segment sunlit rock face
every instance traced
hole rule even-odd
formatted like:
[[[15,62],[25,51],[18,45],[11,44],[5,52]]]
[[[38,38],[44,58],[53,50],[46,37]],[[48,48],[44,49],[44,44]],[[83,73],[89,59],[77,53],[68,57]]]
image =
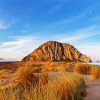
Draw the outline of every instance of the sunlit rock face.
[[[84,62],[91,62],[91,58],[86,56],[87,55],[84,55],[78,51],[75,47],[71,45],[66,43],[62,43],[55,41],[51,41],[47,42],[42,45],[36,49],[30,54],[22,59],[22,61],[64,61],[69,62],[69,61]]]

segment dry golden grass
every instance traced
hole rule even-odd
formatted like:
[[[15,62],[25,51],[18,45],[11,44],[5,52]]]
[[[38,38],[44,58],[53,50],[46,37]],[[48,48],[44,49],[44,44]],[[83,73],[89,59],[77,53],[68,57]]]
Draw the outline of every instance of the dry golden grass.
[[[13,72],[16,72],[16,70],[20,68],[20,66],[24,68],[27,68],[24,66],[27,66],[28,65],[30,68],[30,70],[33,66],[34,68],[34,72],[37,73],[52,72],[57,72],[61,71],[66,72],[64,71],[69,72],[76,72],[81,74],[90,75],[95,75],[97,77],[98,76],[99,78],[100,74],[100,70],[99,72],[100,68],[100,67],[96,66],[97,65],[85,64],[74,62],[28,62],[27,61],[27,65],[24,63],[26,62],[22,63],[24,62],[15,62],[17,63],[13,62],[15,63],[10,63],[5,64],[8,69],[6,70],[10,70],[8,71],[12,72],[14,71],[11,71],[16,68],[17,69]],[[4,63],[1,63],[2,66],[4,66]],[[9,67],[10,65],[11,64],[11,67]],[[6,69],[5,66],[4,69]],[[24,70],[26,69],[22,69]],[[14,65],[14,68],[13,67]]]
[[[26,63],[24,67],[23,66],[18,68],[17,72],[16,73],[18,76],[19,74],[19,81],[24,85],[26,85],[31,86],[31,85],[33,81],[35,85],[36,79],[36,78],[33,73],[34,73],[34,69],[30,63]]]
[[[45,81],[43,82],[41,84],[39,80],[38,82],[35,86],[33,85],[31,85],[31,89],[27,88],[27,84],[20,84],[15,88],[9,88],[4,90],[0,90],[0,99],[3,100],[8,100],[9,97],[9,100],[83,100],[83,97],[81,97],[86,95],[85,84],[84,79],[78,75],[76,74],[65,74],[61,77],[60,77],[55,80],[48,79],[47,74],[43,74],[41,78],[43,79],[38,79],[42,81]],[[48,80],[46,81],[43,80]],[[44,79],[42,78],[44,77]],[[44,82],[45,82],[45,85],[44,83]]]
[[[14,73],[15,71],[16,73],[16,70],[20,68],[20,66],[24,68],[26,67],[24,66],[27,66],[28,65],[30,68],[31,70],[31,67],[34,67],[34,72],[37,73],[52,72],[57,72],[61,71],[65,72],[63,71],[70,72],[76,72],[82,74],[92,75],[97,74],[94,76],[98,77],[96,76],[100,76],[100,70],[99,72],[100,68],[100,67],[96,66],[97,65],[85,64],[74,62],[28,62],[27,61],[27,65],[25,64],[25,61],[24,63],[22,62],[16,62],[12,63],[5,63],[7,64],[1,63],[2,67],[3,65],[5,70],[7,67],[7,71],[8,70],[12,72],[14,71],[11,71],[15,69]],[[5,67],[6,65],[6,68]]]
[[[75,72],[83,74],[87,74],[95,76],[97,79],[100,75],[100,67],[94,65],[84,64],[77,63],[73,62],[68,63],[62,62],[27,62],[26,64],[22,64],[22,66],[17,69],[16,74],[19,78],[18,85],[17,83],[15,87],[13,87],[6,89],[0,90],[0,100],[8,100],[9,97],[9,100],[81,100],[84,98],[81,96],[85,96],[86,95],[85,84],[84,80],[80,75],[76,74],[69,73],[65,74],[62,76],[56,79],[50,79],[48,76],[48,72],[55,72],[59,71],[66,72]],[[32,74],[36,72],[38,73],[41,72],[41,74],[39,75]],[[3,73],[5,74],[7,73],[1,72],[1,76],[3,77]]]
[[[7,76],[7,73],[3,70],[1,70],[0,73],[0,79],[4,78],[6,74]]]
[[[48,83],[49,77],[48,78],[48,73],[41,73],[38,79],[39,79],[39,84],[40,84],[44,85]]]
[[[94,76],[96,78],[100,78],[100,67],[94,66],[91,68],[90,74]]]
[[[62,75],[59,77],[55,79],[51,79],[48,77],[48,73],[42,73],[39,75],[38,76],[33,74],[34,72],[34,68],[32,64],[28,63],[25,63],[27,64],[23,67],[21,67],[17,70],[16,75],[19,75],[19,83],[15,85],[17,86],[7,88],[7,89],[0,90],[0,99],[3,100],[8,100],[9,97],[9,100],[81,100],[84,98],[81,96],[85,96],[86,95],[85,84],[84,79],[78,75],[76,74],[72,74],[68,73],[63,75],[62,77]]]
[[[100,77],[100,67],[96,65],[89,64],[85,64],[72,62],[67,63],[63,62],[53,62],[49,63],[44,63],[46,64],[42,63],[42,68],[40,72],[60,72],[58,71],[66,72],[64,71],[69,72],[76,72],[80,74],[90,75],[94,75],[97,79],[98,78]]]
[[[10,71],[6,69],[2,69],[1,71],[0,69],[0,79],[2,79],[9,75],[10,73]]]
[[[65,65],[66,67],[65,63],[63,63],[59,62],[61,63],[55,62],[56,63],[52,62],[51,63],[47,63],[42,69],[42,72],[52,72],[65,71]]]
[[[94,79],[99,78],[100,78],[100,67],[96,65],[85,64],[81,64],[77,63],[78,64],[75,64],[74,68],[74,72],[76,72],[82,74],[88,75],[92,75],[92,76]]]
[[[76,63],[74,67],[74,72],[77,72],[78,73],[87,75],[90,74],[91,65],[87,64],[82,64]]]

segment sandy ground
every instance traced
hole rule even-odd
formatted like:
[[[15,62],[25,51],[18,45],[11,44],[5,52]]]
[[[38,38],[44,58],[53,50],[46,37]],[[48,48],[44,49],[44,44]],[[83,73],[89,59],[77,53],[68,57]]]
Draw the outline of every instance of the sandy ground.
[[[87,91],[87,97],[86,95],[85,100],[100,100],[100,79],[93,80],[89,80],[88,77],[89,76],[84,76],[84,78],[86,83],[87,89],[86,87]]]

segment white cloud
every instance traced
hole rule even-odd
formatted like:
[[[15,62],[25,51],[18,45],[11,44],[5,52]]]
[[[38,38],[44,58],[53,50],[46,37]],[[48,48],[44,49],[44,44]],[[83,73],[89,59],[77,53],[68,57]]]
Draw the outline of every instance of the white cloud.
[[[10,58],[11,59],[20,60],[21,59],[28,54],[34,50],[37,45],[38,47],[38,42],[36,42],[38,39],[38,37],[24,36],[25,37],[21,36],[23,37],[15,37],[17,38],[13,41],[9,41],[1,43],[0,44],[0,58],[4,58],[9,59]]]
[[[83,43],[85,44],[77,45],[76,44],[76,48],[82,52],[82,53],[87,55],[91,57],[93,61],[94,59],[94,61],[99,60],[100,62],[100,43]]]
[[[69,35],[66,34],[68,33],[61,34],[57,36],[57,40],[59,40],[61,42],[67,42],[72,43],[79,42],[86,39],[90,38],[94,36],[100,35],[100,31],[98,28],[97,30],[97,25],[92,25],[94,26],[89,26],[85,28],[83,28],[79,30],[69,33],[67,34],[71,34]]]

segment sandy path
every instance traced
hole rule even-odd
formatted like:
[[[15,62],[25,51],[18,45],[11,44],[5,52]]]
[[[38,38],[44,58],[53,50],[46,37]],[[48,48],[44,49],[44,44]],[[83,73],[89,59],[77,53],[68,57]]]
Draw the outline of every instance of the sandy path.
[[[84,78],[86,83],[87,89],[86,87],[87,91],[87,95],[84,100],[100,100],[100,79],[93,80],[89,80],[87,77],[89,76],[84,76]]]

